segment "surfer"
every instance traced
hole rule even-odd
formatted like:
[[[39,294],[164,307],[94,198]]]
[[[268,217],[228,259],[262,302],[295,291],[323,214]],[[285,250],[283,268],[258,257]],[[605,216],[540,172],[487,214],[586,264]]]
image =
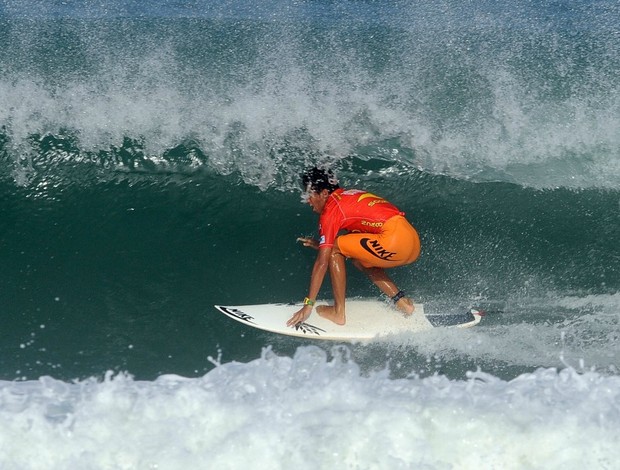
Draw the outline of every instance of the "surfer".
[[[305,192],[303,198],[319,216],[319,240],[303,237],[296,239],[305,246],[317,249],[318,253],[312,271],[308,296],[304,300],[304,306],[288,320],[287,325],[292,326],[304,321],[310,316],[326,273],[329,268],[334,298],[334,306],[317,306],[317,314],[342,326],[346,323],[345,307],[346,281],[345,258],[349,258],[357,268],[363,271],[378,288],[394,302],[395,306],[407,316],[412,314],[415,308],[413,302],[400,290],[386,273],[385,268],[406,265],[416,260],[420,252],[420,241],[417,233],[398,208],[381,197],[362,190],[340,188],[331,170],[314,167],[302,173],[302,182]],[[346,234],[338,235],[341,230],[347,230]]]

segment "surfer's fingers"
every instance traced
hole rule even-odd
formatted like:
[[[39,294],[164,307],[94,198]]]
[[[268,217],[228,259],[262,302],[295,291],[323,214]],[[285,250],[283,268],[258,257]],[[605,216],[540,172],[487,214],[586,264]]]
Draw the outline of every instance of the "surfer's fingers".
[[[293,326],[299,322],[298,318],[300,314],[300,312],[296,312],[287,322],[287,326]]]
[[[305,247],[318,248],[318,242],[312,238],[306,237],[298,237],[296,241],[301,242]]]
[[[295,316],[295,318],[291,318],[287,323],[287,326],[292,327],[293,327],[298,324],[302,322],[302,320],[298,320]]]

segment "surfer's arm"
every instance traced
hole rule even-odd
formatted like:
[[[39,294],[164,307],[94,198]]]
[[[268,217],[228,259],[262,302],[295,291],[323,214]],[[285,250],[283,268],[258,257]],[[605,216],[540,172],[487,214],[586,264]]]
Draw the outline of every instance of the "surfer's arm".
[[[329,260],[331,255],[332,249],[331,247],[325,247],[318,250],[318,254],[313,267],[308,297],[311,301],[315,301],[317,297],[322,284],[329,265]],[[286,326],[293,326],[306,320],[310,315],[314,305],[306,304],[289,319]]]

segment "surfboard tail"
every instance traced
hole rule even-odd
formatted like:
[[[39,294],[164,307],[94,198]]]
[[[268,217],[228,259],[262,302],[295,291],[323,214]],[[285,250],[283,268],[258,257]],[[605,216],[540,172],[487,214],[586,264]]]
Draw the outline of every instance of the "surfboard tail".
[[[463,323],[461,324],[455,325],[455,327],[460,328],[469,328],[479,324],[482,319],[482,317],[486,315],[486,313],[482,310],[472,308],[469,313],[472,315],[473,319],[468,322]]]

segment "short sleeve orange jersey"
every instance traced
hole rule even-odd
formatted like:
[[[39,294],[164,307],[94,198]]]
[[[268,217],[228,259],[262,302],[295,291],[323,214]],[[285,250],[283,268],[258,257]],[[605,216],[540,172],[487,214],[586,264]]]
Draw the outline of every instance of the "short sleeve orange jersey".
[[[352,189],[347,190],[338,189],[332,193],[327,201],[319,220],[319,248],[333,246],[339,231],[344,230],[367,233],[380,233],[384,222],[395,215],[405,215],[397,207],[380,197],[362,190]]]

